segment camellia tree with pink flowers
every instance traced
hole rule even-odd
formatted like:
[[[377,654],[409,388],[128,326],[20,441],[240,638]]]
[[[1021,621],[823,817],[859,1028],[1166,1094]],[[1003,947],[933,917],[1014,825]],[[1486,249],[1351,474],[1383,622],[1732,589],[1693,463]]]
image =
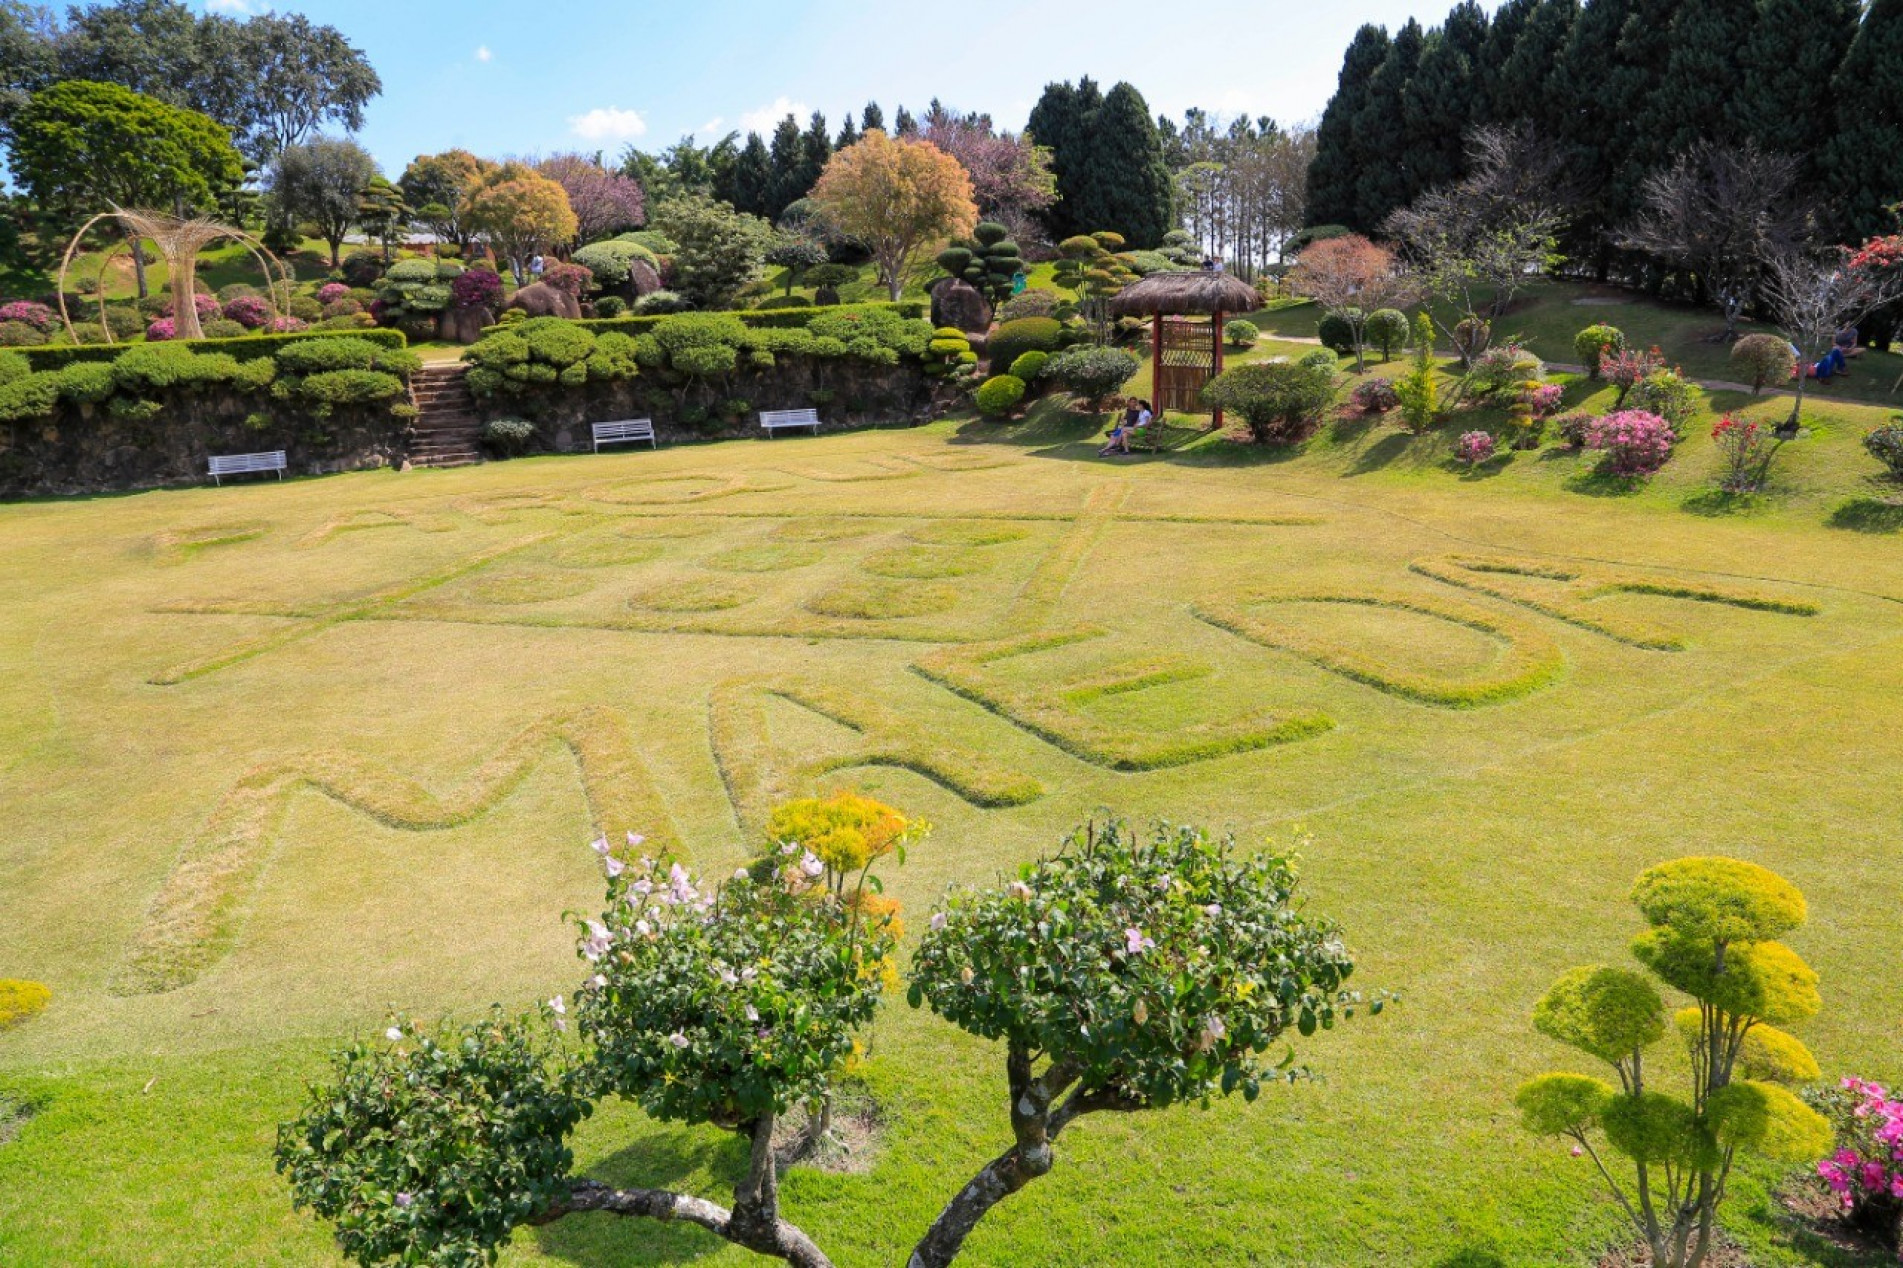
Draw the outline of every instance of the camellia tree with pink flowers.
[[[1837,1148],[1818,1164],[1818,1174],[1841,1202],[1846,1220],[1855,1228],[1884,1242],[1892,1250],[1903,1248],[1903,1097],[1893,1096],[1883,1085],[1853,1077],[1843,1079],[1839,1087],[1816,1095],[1812,1103],[1819,1105],[1835,1129]]]

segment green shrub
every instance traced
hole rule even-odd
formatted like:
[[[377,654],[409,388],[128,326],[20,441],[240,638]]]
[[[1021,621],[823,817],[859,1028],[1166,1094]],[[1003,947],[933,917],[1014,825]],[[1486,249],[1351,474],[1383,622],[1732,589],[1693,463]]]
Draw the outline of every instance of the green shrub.
[[[1018,378],[1029,384],[1040,376],[1051,358],[1051,354],[1041,351],[1030,351],[1019,356],[1010,366],[1008,372],[1010,376]]]
[[[242,338],[249,334],[249,328],[238,322],[221,318],[214,318],[201,323],[201,329],[205,338],[212,339]]]
[[[284,349],[309,341],[334,338],[333,334],[322,332],[294,332],[268,335],[253,333],[243,338],[222,340],[173,341],[163,345],[183,351],[227,354],[240,361],[274,357]],[[22,353],[34,370],[56,370],[77,362],[115,362],[124,356],[147,347],[162,346],[137,344],[92,346],[60,345],[28,350]],[[371,329],[358,332],[355,336],[380,348],[394,350],[406,350],[408,341],[400,331]]]
[[[587,245],[577,250],[572,257],[573,262],[589,269],[598,287],[610,291],[624,288],[629,284],[631,264],[638,260],[659,271],[660,264],[655,252],[640,244],[622,239],[616,239]]]
[[[641,247],[658,257],[675,254],[679,249],[678,244],[659,230],[648,229],[621,234],[613,241],[631,244]]]
[[[1380,349],[1383,361],[1390,360],[1394,352],[1405,347],[1410,333],[1411,325],[1406,315],[1398,309],[1380,309],[1369,315],[1366,325],[1365,337],[1370,345]]]
[[[16,320],[0,321],[0,347],[31,347],[45,345],[49,339],[49,335],[27,322]]]
[[[1343,355],[1349,355],[1355,351],[1356,343],[1353,323],[1350,318],[1354,315],[1358,321],[1358,310],[1345,310],[1341,313],[1331,313],[1323,317],[1318,325],[1318,337],[1323,346]]]
[[[325,318],[324,306],[313,297],[300,295],[291,297],[287,306],[288,315],[311,324]]]
[[[1079,345],[1063,351],[1050,358],[1043,367],[1044,376],[1050,381],[1084,399],[1089,408],[1100,408],[1119,393],[1140,368],[1140,362],[1130,354],[1122,350],[1091,345]]]
[[[996,311],[996,319],[1001,323],[1036,317],[1055,317],[1063,303],[1054,291],[1039,288],[1026,290],[1005,301]]]
[[[1650,413],[1664,419],[1677,437],[1682,437],[1699,404],[1699,388],[1673,370],[1661,369],[1652,372],[1631,387],[1622,408]]]
[[[14,979],[0,980],[0,1031],[22,1022],[44,1010],[51,1002],[52,992],[40,982]]]
[[[1583,329],[1574,337],[1574,353],[1585,367],[1590,378],[1597,381],[1601,376],[1603,359],[1607,354],[1622,350],[1625,346],[1625,337],[1622,331],[1608,324],[1596,323]]]
[[[15,352],[0,350],[0,386],[24,377],[33,371],[33,365],[25,356]]]
[[[1045,317],[1034,317],[1005,322],[991,335],[988,347],[990,363],[995,371],[1005,370],[1027,351],[1056,352],[1062,344],[1063,327],[1056,319]]]
[[[59,399],[61,382],[59,373],[43,372],[30,374],[0,383],[0,422],[28,421],[49,416],[53,413]]]
[[[367,404],[396,399],[406,392],[402,380],[393,375],[377,371],[352,369],[327,371],[311,375],[297,383],[294,399],[322,417],[339,405]]]
[[[634,306],[636,314],[658,316],[686,312],[691,306],[680,294],[666,290],[658,290],[641,297]]]
[[[499,417],[488,421],[483,428],[483,442],[486,448],[500,457],[512,457],[525,453],[534,438],[536,429],[533,423],[517,417]]]
[[[1009,414],[1023,398],[1026,392],[1025,380],[1007,374],[990,378],[979,387],[975,395],[975,400],[980,411],[989,416],[1001,417]]]
[[[1266,444],[1295,444],[1307,439],[1319,428],[1323,413],[1335,398],[1336,374],[1333,364],[1305,358],[1300,362],[1269,362],[1240,366],[1222,373],[1205,386],[1202,395],[1204,403],[1242,416],[1256,442]]]
[[[1862,441],[1867,451],[1887,468],[1892,477],[1903,479],[1903,416],[1869,431]]]
[[[59,393],[62,398],[75,403],[100,403],[108,399],[114,392],[116,385],[112,367],[103,363],[76,363],[54,373],[59,380]]]
[[[593,352],[596,340],[594,334],[566,320],[557,318],[536,318],[521,324],[515,332],[526,341],[532,359],[562,368],[581,363]]]
[[[1516,391],[1522,384],[1543,379],[1545,366],[1536,355],[1519,345],[1508,344],[1487,351],[1474,360],[1468,374],[1468,385],[1481,396],[1492,396]]]
[[[284,373],[301,375],[341,369],[370,369],[376,364],[379,350],[374,344],[358,338],[329,338],[314,340],[283,350],[276,359]]]
[[[811,307],[813,302],[807,297],[795,294],[768,295],[753,306],[759,310],[767,310]]]
[[[190,344],[160,343],[133,346],[112,362],[112,371],[119,390],[135,396],[177,390],[192,390],[228,382],[235,376],[238,363],[229,355],[220,353],[196,354]]]
[[[1752,384],[1753,395],[1759,394],[1768,386],[1784,383],[1790,379],[1797,362],[1797,356],[1789,341],[1779,336],[1760,333],[1743,336],[1734,344],[1730,356],[1731,363],[1738,373]]]
[[[1226,322],[1223,328],[1223,334],[1226,342],[1232,347],[1242,349],[1253,348],[1261,339],[1261,330],[1256,324],[1245,319],[1237,318]]]
[[[595,301],[594,306],[596,316],[600,318],[613,318],[624,314],[628,309],[628,303],[619,296],[611,295],[606,295]]]

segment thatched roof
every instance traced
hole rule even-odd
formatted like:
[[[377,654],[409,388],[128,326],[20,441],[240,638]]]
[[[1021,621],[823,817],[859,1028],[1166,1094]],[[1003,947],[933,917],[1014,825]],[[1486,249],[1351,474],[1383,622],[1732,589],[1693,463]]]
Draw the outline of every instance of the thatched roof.
[[[1253,312],[1260,304],[1255,288],[1230,274],[1201,269],[1155,273],[1125,288],[1111,302],[1111,310],[1114,316],[1232,313]]]

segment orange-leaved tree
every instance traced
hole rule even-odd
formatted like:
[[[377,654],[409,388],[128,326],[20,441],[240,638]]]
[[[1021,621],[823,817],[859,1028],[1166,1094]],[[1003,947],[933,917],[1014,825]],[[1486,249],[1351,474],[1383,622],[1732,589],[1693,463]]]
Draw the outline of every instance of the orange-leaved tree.
[[[888,137],[883,131],[874,128],[857,143],[832,155],[809,196],[822,223],[833,233],[862,242],[871,253],[894,302],[900,297],[905,275],[924,249],[952,237],[970,235],[978,215],[970,177],[954,158],[928,141]]]
[[[1403,273],[1393,252],[1357,234],[1318,241],[1301,252],[1289,279],[1297,293],[1313,300],[1329,315],[1344,321],[1351,332],[1358,372],[1365,369],[1368,316],[1381,309],[1403,306],[1414,298],[1415,286]]]
[[[579,225],[563,186],[520,163],[509,162],[483,174],[465,197],[461,212],[462,227],[468,232],[487,241],[501,258],[508,259],[519,285],[524,279],[523,263],[540,251],[575,238]]]

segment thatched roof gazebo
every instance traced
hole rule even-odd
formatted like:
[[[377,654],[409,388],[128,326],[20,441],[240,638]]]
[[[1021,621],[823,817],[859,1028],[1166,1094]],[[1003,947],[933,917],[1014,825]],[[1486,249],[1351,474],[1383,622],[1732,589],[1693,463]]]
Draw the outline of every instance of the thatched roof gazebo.
[[[1195,414],[1202,411],[1201,392],[1204,385],[1223,371],[1223,328],[1225,314],[1254,311],[1259,301],[1254,287],[1238,278],[1213,269],[1154,273],[1120,292],[1109,302],[1113,316],[1148,316],[1152,318],[1153,404],[1159,421],[1167,408]],[[1207,314],[1208,323],[1181,319]],[[1220,428],[1223,416],[1218,408],[1212,422]]]

